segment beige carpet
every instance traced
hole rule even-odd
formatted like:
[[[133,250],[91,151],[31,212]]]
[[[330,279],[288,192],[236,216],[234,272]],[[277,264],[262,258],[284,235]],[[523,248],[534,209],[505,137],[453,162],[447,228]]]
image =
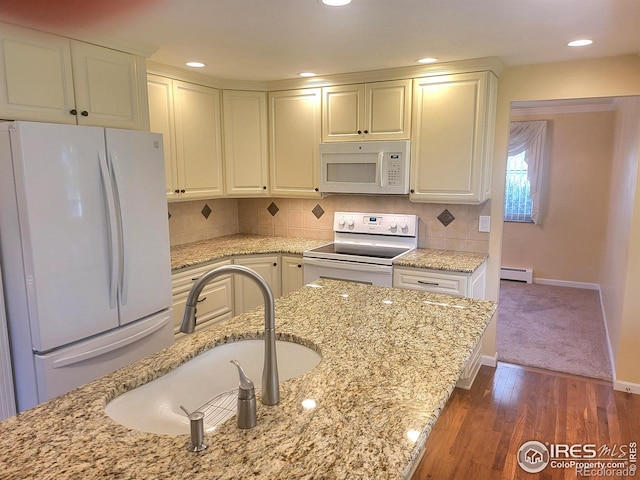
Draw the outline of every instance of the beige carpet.
[[[612,376],[600,303],[599,292],[592,290],[524,283],[502,280],[500,286],[500,296],[498,310],[497,341],[498,360],[512,363],[605,380],[612,380]]]

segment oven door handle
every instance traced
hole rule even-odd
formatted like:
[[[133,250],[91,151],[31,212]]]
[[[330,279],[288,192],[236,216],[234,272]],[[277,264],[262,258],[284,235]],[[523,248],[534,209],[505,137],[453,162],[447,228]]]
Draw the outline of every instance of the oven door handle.
[[[379,163],[380,187],[384,187],[384,160],[385,156],[384,152],[380,151],[379,154],[378,163]]]
[[[326,259],[320,259],[305,257],[303,257],[303,265],[305,266],[309,265],[319,267],[340,269],[347,270],[369,272],[392,272],[392,266],[390,265],[373,264]]]

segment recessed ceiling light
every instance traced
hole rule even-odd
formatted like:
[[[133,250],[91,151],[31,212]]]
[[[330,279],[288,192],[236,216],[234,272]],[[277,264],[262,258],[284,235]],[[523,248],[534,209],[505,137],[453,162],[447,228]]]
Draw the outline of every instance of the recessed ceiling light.
[[[298,74],[301,77],[313,77],[317,76],[317,74],[313,72],[302,72]]]
[[[197,68],[201,68],[205,67],[205,64],[201,62],[187,62],[186,65],[190,67]]]
[[[578,40],[572,41],[567,44],[568,46],[573,47],[578,47],[591,45],[594,41],[587,39],[580,39]]]
[[[433,57],[427,57],[416,60],[419,63],[426,64],[430,63],[434,63],[438,61],[438,59]]]
[[[343,6],[347,5],[351,3],[351,0],[321,0],[321,3],[328,6]]]

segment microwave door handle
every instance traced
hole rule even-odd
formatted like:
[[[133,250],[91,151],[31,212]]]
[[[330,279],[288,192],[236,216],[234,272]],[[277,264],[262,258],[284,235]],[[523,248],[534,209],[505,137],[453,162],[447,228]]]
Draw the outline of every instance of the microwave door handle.
[[[380,181],[379,181],[381,189],[383,186],[384,188],[384,152],[380,151],[378,156],[379,156],[378,160],[379,168]]]

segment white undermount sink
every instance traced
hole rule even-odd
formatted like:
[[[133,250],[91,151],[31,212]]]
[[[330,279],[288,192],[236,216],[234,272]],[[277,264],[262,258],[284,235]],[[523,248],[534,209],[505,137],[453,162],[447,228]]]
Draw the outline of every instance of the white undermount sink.
[[[229,361],[235,359],[239,361],[247,375],[255,384],[256,392],[260,390],[264,355],[264,340],[242,340],[214,347],[159,378],[119,396],[106,405],[106,413],[117,422],[134,430],[162,434],[188,434],[190,430],[189,421],[185,413],[180,408],[181,404],[190,412],[198,410],[205,412],[205,430],[211,430],[218,424],[235,415],[238,383],[239,379],[237,368]],[[310,348],[296,343],[278,340],[276,344],[280,382],[303,374],[314,368],[321,360],[320,354]]]

